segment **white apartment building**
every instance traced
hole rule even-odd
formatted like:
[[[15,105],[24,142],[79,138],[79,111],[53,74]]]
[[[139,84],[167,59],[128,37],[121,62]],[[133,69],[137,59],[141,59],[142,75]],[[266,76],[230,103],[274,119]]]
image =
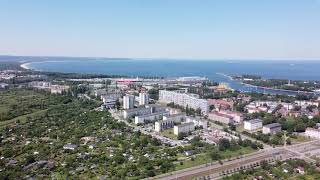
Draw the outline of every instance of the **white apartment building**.
[[[138,107],[140,108],[129,109],[123,110],[123,118],[125,119],[133,117],[138,116],[149,114],[153,113],[152,112],[152,109],[149,107]]]
[[[320,139],[320,129],[308,128],[307,128],[305,132],[305,135],[310,137]]]
[[[149,104],[149,95],[146,93],[139,93],[139,104],[140,106],[143,105]]]
[[[134,101],[135,97],[132,95],[127,95],[123,97],[123,109],[130,109],[134,108]]]
[[[208,119],[219,122],[226,124],[232,123],[230,124],[235,124],[235,122],[232,116],[220,113],[221,112],[210,112],[208,115]]]
[[[186,120],[187,123],[191,123],[189,122],[195,123],[193,124],[197,127],[202,127],[203,129],[207,129],[208,127],[208,121],[203,119],[190,117],[187,117]]]
[[[296,105],[301,106],[312,106],[310,105],[318,107],[319,106],[319,102],[307,101],[300,101],[296,100],[295,103]]]
[[[155,122],[155,131],[160,132],[164,130],[169,128],[173,128],[174,126],[174,121],[169,119],[170,120],[163,120]]]
[[[253,131],[251,130],[256,130],[262,128],[262,122],[264,122],[260,119],[252,119],[254,120],[244,121],[244,129],[246,130]]]
[[[101,95],[106,95],[107,93],[108,92],[104,89],[99,89],[95,91],[95,96],[98,97],[103,96]]]
[[[193,122],[189,122],[191,123],[186,123],[179,125],[174,126],[174,133],[175,135],[179,135],[181,133],[185,133],[190,132],[195,130],[195,127]]]
[[[173,91],[160,90],[159,93],[159,101],[167,103],[174,102],[172,103],[185,107],[189,106],[188,107],[193,109],[196,110],[199,108],[200,108],[202,113],[205,115],[209,112],[209,108],[208,101],[204,99],[200,99],[196,96],[191,94],[181,93],[180,93]]]
[[[180,113],[178,114],[172,114],[168,116],[164,116],[163,119],[164,120],[171,120],[176,123],[180,123],[182,121],[186,119],[186,114],[184,113]]]
[[[161,119],[163,119],[161,118],[165,115],[168,115],[169,113],[165,111],[163,112],[157,112],[149,114],[142,115],[138,116],[135,116],[135,124],[143,124],[147,121],[155,121]]]

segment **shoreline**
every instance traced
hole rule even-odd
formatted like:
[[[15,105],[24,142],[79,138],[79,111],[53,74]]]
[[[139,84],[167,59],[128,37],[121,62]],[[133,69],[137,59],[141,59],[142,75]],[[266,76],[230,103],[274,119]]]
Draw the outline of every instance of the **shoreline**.
[[[246,83],[245,83],[241,80],[237,80],[235,79],[231,76],[227,74],[221,73],[219,73],[219,74],[229,78],[230,80],[235,81],[245,86],[254,88],[258,88],[262,90],[268,90],[277,91],[281,91],[291,93],[296,93],[300,94],[298,93],[313,94],[318,94],[317,92],[309,91],[299,91],[293,90],[281,89],[269,87],[259,86],[253,85]]]
[[[265,89],[267,90],[282,91],[294,93],[300,93],[313,94],[317,94],[316,92],[308,91],[298,91],[294,90],[280,89],[270,87],[258,86],[245,83],[243,81],[239,81],[240,83],[246,86],[247,86],[255,88]]]
[[[28,63],[24,63],[20,65],[20,67],[26,70],[30,70],[31,68],[27,66],[31,64],[29,61]]]

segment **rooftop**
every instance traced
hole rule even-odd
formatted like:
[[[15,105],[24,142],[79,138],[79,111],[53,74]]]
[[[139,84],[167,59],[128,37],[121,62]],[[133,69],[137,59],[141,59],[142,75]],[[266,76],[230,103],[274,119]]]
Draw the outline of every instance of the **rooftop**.
[[[273,123],[271,124],[265,125],[264,127],[272,129],[272,128],[276,128],[281,127],[281,124],[277,123]]]
[[[177,126],[181,128],[182,127],[186,127],[192,125],[194,125],[194,123],[192,122],[188,123],[186,123],[178,125]]]
[[[252,120],[247,121],[247,122],[255,124],[253,123],[260,123],[264,122],[260,119],[254,119]]]

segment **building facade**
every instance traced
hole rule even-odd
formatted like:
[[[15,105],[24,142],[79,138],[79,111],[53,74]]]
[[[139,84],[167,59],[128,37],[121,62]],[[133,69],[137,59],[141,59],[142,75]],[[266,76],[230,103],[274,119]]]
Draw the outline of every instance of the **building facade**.
[[[281,132],[282,128],[281,129],[281,124],[277,123],[273,123],[271,124],[270,124],[263,126],[262,132],[264,133],[262,134],[275,134],[279,132]]]
[[[223,114],[219,112],[210,112],[208,115],[208,119],[219,122],[226,124],[230,124],[229,123],[233,124],[236,122],[233,119],[233,117],[229,115]]]
[[[152,112],[152,111],[150,107],[139,107],[141,108],[127,109],[123,110],[123,118],[125,119],[132,118],[132,117],[144,115],[153,113]]]
[[[164,115],[168,115],[169,113],[165,111],[163,112],[157,112],[149,114],[147,114],[139,116],[135,116],[135,124],[143,124],[147,121],[154,121],[162,119],[162,118]]]
[[[195,123],[193,124],[197,127],[202,127],[203,129],[207,129],[208,127],[208,121],[203,119],[190,117],[187,117],[186,120],[187,123],[191,123],[189,122]]]
[[[190,94],[176,92],[174,91],[160,90],[159,93],[159,101],[167,103],[174,102],[172,103],[185,107],[189,106],[188,107],[193,109],[195,110],[200,109],[202,114],[206,115],[208,113],[209,109],[208,101],[204,99],[199,99],[197,96]]]
[[[179,135],[181,133],[186,133],[191,132],[195,130],[195,127],[193,122],[189,122],[191,123],[186,123],[179,125],[174,126],[174,133],[175,135]]]
[[[135,97],[132,95],[125,95],[127,96],[123,96],[123,109],[130,109],[134,108],[134,101]]]
[[[164,120],[171,120],[176,123],[182,123],[180,122],[186,119],[186,114],[184,113],[180,113],[178,114],[172,114],[168,116],[164,116],[163,119]]]
[[[155,131],[160,132],[164,130],[169,128],[173,128],[174,126],[174,121],[172,120],[163,120],[155,122]]]
[[[262,128],[262,122],[264,122],[260,119],[252,119],[254,120],[244,121],[244,129],[246,130],[253,131],[251,130],[256,130]]]
[[[140,106],[143,105],[149,104],[149,95],[146,93],[139,93],[139,104]]]

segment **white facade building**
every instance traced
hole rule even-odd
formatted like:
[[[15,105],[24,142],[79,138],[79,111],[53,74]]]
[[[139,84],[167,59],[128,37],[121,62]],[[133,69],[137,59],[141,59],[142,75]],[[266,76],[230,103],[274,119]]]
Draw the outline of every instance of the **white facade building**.
[[[194,109],[194,110],[201,109],[202,114],[206,115],[207,114],[209,110],[209,106],[208,101],[204,99],[200,99],[195,95],[183,93],[181,93],[173,91],[160,90],[159,93],[159,101],[167,103],[174,102],[172,103],[185,107],[189,106],[187,107]]]
[[[139,104],[140,106],[143,105],[149,104],[149,95],[146,93],[139,93]]]
[[[180,122],[186,119],[186,114],[184,113],[180,113],[178,114],[173,114],[166,116],[163,117],[163,120],[171,120],[176,123],[182,123]]]
[[[220,113],[221,112],[210,112],[208,115],[208,119],[219,122],[226,124],[232,123],[230,124],[235,124],[235,122],[232,116]]]
[[[195,127],[193,122],[189,122],[191,123],[185,123],[180,125],[174,126],[174,133],[175,135],[179,135],[181,133],[185,133],[190,132],[195,130]]]
[[[135,124],[143,124],[147,121],[155,121],[161,119],[163,119],[161,118],[165,115],[168,115],[169,113],[165,111],[163,112],[159,112],[143,115],[139,116],[135,116]]]
[[[173,128],[174,126],[174,121],[172,120],[163,120],[155,122],[155,131],[160,132],[164,130],[169,128]]]
[[[149,114],[153,113],[152,112],[152,109],[149,107],[139,107],[141,108],[137,108],[131,109],[123,110],[123,118],[125,118],[125,119],[133,117],[138,116]]]
[[[203,129],[207,129],[208,127],[208,121],[203,119],[190,117],[187,117],[186,120],[187,123],[191,123],[190,122],[194,123],[194,125],[198,127],[202,127]]]
[[[132,95],[127,95],[123,97],[123,109],[130,109],[134,108],[134,101],[135,97]]]
[[[252,119],[254,120],[244,121],[244,129],[246,130],[253,131],[251,130],[256,130],[262,128],[262,122],[264,122],[260,119]]]

